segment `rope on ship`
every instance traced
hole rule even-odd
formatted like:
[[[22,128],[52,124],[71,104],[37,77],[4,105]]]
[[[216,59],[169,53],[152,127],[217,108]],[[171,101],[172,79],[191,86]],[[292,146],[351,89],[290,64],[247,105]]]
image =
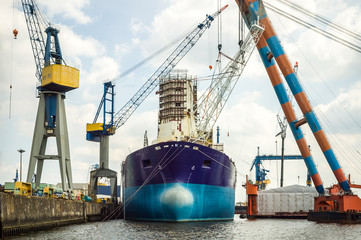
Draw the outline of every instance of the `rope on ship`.
[[[158,174],[181,153],[183,152],[185,148],[183,148],[179,151],[174,151],[170,156],[166,158],[169,152],[173,147],[170,147],[169,149],[164,156],[154,168],[147,178],[139,188],[132,195],[128,197],[124,203],[116,208],[105,217],[102,221],[106,221],[115,216],[116,212],[117,214],[118,215],[114,218],[118,218],[120,216],[124,209],[132,200],[140,190]],[[164,163],[163,167],[160,165]],[[179,147],[177,150],[180,149]]]
[[[176,152],[176,151],[171,154],[168,158],[164,160],[164,159],[168,154],[171,149],[171,147],[164,156],[162,160],[155,166],[153,170],[148,177],[139,188],[139,189],[130,196],[125,202],[122,206],[120,206],[111,213],[113,215],[119,208],[120,210],[118,213],[117,217],[119,217],[119,216],[123,210],[142,188],[150,181],[163,169],[172,161],[173,161],[175,157],[179,155],[184,149],[180,150],[182,151],[180,152],[170,160],[169,160]],[[163,166],[161,166],[162,162],[167,163]],[[110,219],[106,217],[104,220]]]
[[[169,148],[169,149],[164,156],[154,168],[147,178],[139,188],[130,196],[126,199],[124,203],[116,208],[105,217],[102,221],[104,221],[108,220],[113,217],[114,217],[116,213],[118,215],[114,218],[118,218],[121,214],[125,208],[132,200],[144,186],[148,183],[158,174],[174,160],[177,156],[183,152],[185,148],[182,148],[180,151],[179,148],[171,154],[171,155],[167,157],[170,151],[173,147],[173,146]],[[231,168],[227,166],[198,149],[194,149],[197,151],[216,162],[222,166],[230,170],[232,170]]]
[[[209,158],[221,165],[226,168],[230,170],[233,170],[231,168],[218,161],[205,153],[198,149],[196,150],[198,151]]]

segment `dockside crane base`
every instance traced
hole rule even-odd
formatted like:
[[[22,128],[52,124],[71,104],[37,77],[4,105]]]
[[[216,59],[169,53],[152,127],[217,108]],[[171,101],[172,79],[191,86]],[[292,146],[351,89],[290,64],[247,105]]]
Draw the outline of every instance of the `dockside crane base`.
[[[49,23],[39,10],[34,0],[21,0],[22,4],[36,67],[36,76],[40,85],[37,89],[38,93],[39,102],[33,138],[27,177],[27,182],[31,182],[34,175],[36,176],[35,181],[37,187],[39,187],[43,168],[44,160],[59,160],[60,172],[63,191],[72,191],[73,187],[67,124],[65,110],[65,93],[79,87],[79,70],[64,64],[58,35],[59,30],[53,27]],[[56,137],[58,155],[45,155],[48,137]],[[43,29],[40,23],[45,24],[46,29]],[[42,35],[45,30],[46,38]],[[35,174],[35,165],[37,169]]]

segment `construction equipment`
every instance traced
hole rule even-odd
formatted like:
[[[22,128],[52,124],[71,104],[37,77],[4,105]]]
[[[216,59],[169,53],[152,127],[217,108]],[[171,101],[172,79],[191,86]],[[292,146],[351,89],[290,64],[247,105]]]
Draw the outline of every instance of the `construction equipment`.
[[[330,205],[330,202],[346,203],[341,211],[361,211],[361,200],[357,195],[353,195],[350,189],[350,183],[347,179],[330,145],[322,128],[298,79],[278,38],[268,17],[262,0],[236,0],[242,15],[248,28],[250,28],[252,22],[258,20],[265,26],[265,30],[260,40],[257,44],[257,48],[265,67],[287,120],[312,179],[317,191],[321,196],[325,193],[321,179],[318,173],[306,141],[300,127],[304,124],[308,123],[338,182],[341,191],[340,195],[335,195],[325,196],[327,199],[326,204]],[[286,90],[277,68],[276,62],[279,67],[304,116],[304,118],[298,120],[286,92]],[[315,201],[315,211],[324,211],[318,208],[317,201]]]
[[[55,198],[55,193],[54,188],[50,187],[44,187],[43,192],[43,197],[51,198]]]
[[[280,187],[283,187],[283,183],[284,169],[284,144],[286,136],[287,123],[286,122],[287,120],[285,116],[283,122],[279,116],[280,115],[277,115],[277,119],[281,130],[276,136],[281,136],[281,172]]]
[[[262,162],[265,160],[301,160],[303,159],[301,155],[280,155],[282,156],[276,155],[264,155],[260,156],[259,151],[259,147],[258,149],[258,153],[251,165],[250,171],[252,171],[253,167],[255,167],[256,178],[255,185],[259,186],[258,187],[258,190],[265,190],[266,186],[270,183],[270,180],[266,178],[268,170],[263,167]],[[283,176],[281,178],[283,181]]]
[[[14,193],[15,194],[17,195],[32,196],[32,185],[30,183],[24,182],[15,182]]]
[[[225,105],[246,65],[255,47],[255,45],[259,40],[264,30],[257,20],[251,23],[250,30],[246,38],[240,42],[240,48],[233,58],[224,55],[231,60],[218,76],[217,78],[213,80],[211,84],[205,92],[201,96],[195,104],[195,109],[197,109],[196,122],[198,133],[198,138],[193,141],[202,141],[208,145],[212,145],[212,135],[213,127]]]
[[[116,199],[116,185],[117,173],[109,169],[109,136],[115,134],[115,131],[125,123],[137,108],[156,87],[160,78],[169,74],[172,70],[197,42],[203,34],[210,26],[213,20],[229,6],[227,5],[211,15],[207,15],[206,19],[187,35],[183,41],[179,45],[155,72],[136,93],[119,111],[115,113],[114,108],[114,84],[111,82],[104,83],[104,92],[96,114],[92,124],[87,124],[87,140],[91,141],[100,142],[100,151],[99,162],[100,168],[91,172],[90,195],[92,199],[96,199],[95,197],[97,182],[99,177],[105,177],[110,178],[112,191],[113,203]],[[102,108],[103,110],[103,123],[97,123],[97,121]]]
[[[35,166],[37,166],[35,184],[39,188],[43,168],[44,160],[59,160],[61,178],[63,191],[72,191],[73,187],[69,145],[64,99],[65,101],[65,93],[79,87],[79,70],[66,65],[63,59],[58,36],[59,30],[51,26],[39,9],[34,0],[21,0],[31,44],[36,68],[36,76],[40,86],[37,88],[39,101],[37,116],[34,131],[27,178],[27,182],[31,182],[33,176],[35,171]],[[45,155],[48,137],[56,137],[58,155]],[[46,38],[42,35],[45,30]]]

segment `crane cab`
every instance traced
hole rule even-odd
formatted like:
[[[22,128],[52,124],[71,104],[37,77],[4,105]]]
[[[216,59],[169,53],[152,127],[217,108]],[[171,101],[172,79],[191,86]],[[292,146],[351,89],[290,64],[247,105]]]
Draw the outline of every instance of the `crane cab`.
[[[104,124],[102,123],[94,123],[90,124],[87,124],[86,129],[87,134],[86,138],[88,141],[92,141],[99,142],[100,140],[100,136],[103,135],[111,135],[115,134],[116,128],[113,126],[107,125],[106,123],[104,130]]]
[[[53,64],[43,68],[42,73],[42,78],[41,87],[47,90],[59,92],[66,92],[75,89],[79,87],[79,70],[75,68],[69,66],[58,64]]]

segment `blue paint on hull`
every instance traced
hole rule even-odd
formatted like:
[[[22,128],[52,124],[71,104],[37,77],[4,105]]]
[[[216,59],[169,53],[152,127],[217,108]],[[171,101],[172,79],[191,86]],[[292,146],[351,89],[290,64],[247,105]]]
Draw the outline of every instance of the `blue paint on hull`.
[[[157,184],[144,186],[125,207],[125,218],[135,220],[162,221],[195,221],[218,220],[233,220],[234,216],[235,202],[235,190],[231,188],[207,185],[197,184],[171,183],[173,184]],[[125,189],[125,199],[129,198],[132,194],[138,190],[138,186]],[[175,189],[179,192],[173,191],[173,196],[166,194]]]
[[[122,166],[123,198],[125,219],[157,221],[195,221],[218,220],[232,220],[234,215],[235,201],[235,191],[236,171],[234,163],[223,153],[211,148],[201,145],[193,143],[179,141],[181,142],[169,142],[161,143],[146,147],[132,153],[127,157],[125,162]]]

